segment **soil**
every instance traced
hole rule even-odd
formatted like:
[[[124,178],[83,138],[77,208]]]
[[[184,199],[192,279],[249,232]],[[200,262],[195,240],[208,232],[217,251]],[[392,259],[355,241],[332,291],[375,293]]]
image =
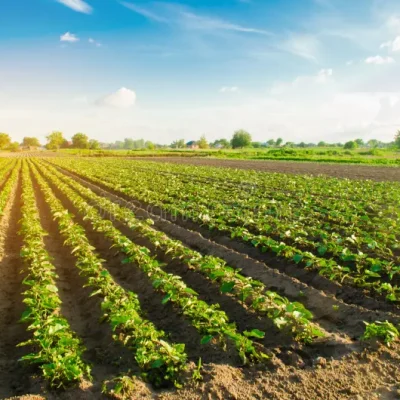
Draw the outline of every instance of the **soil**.
[[[187,164],[201,166],[209,166],[223,168],[231,168],[257,170],[257,171],[279,173],[321,175],[325,175],[338,178],[359,179],[368,179],[378,181],[400,181],[400,167],[384,167],[367,165],[334,164],[310,162],[299,162],[252,160],[232,160],[222,159],[182,157],[138,157],[134,159],[138,159],[156,162],[165,162],[177,164]]]
[[[216,345],[199,346],[200,336],[178,309],[169,303],[161,305],[162,295],[154,291],[148,277],[134,264],[121,264],[125,256],[116,251],[104,234],[94,231],[88,221],[83,219],[71,202],[53,185],[53,190],[78,223],[84,227],[89,240],[104,261],[103,265],[123,288],[137,293],[145,316],[166,333],[171,341],[185,343],[189,357],[188,382],[183,389],[156,390],[137,379],[131,399],[187,400],[236,399],[400,399],[400,343],[389,348],[374,342],[363,342],[358,340],[363,330],[363,322],[378,319],[398,322],[399,316],[398,310],[386,307],[380,299],[371,298],[360,292],[352,292],[350,288],[326,285],[315,276],[301,275],[295,276],[289,267],[268,264],[268,260],[258,259],[247,249],[222,237],[208,236],[198,227],[160,218],[147,212],[144,205],[134,201],[134,210],[140,217],[152,217],[155,221],[155,228],[183,242],[190,247],[204,254],[212,254],[226,260],[231,266],[242,269],[244,274],[260,280],[270,289],[303,303],[314,312],[316,323],[330,333],[329,337],[309,346],[297,345],[230,297],[220,294],[217,287],[179,261],[172,260],[169,255],[152,247],[147,240],[120,223],[113,221],[115,227],[137,244],[146,245],[165,265],[166,270],[179,276],[199,293],[201,299],[211,303],[218,303],[241,330],[257,327],[267,331],[267,338],[262,343],[272,355],[272,361],[264,366],[241,366],[234,350],[229,347],[226,352]],[[132,355],[113,341],[108,324],[100,322],[100,298],[90,297],[91,289],[84,287],[86,280],[79,275],[70,247],[64,245],[64,240],[36,183],[34,186],[43,227],[50,233],[45,242],[59,276],[57,284],[63,304],[62,311],[87,348],[85,360],[93,365],[94,382],[82,382],[80,387],[62,392],[48,390],[35,369],[28,369],[16,360],[28,350],[14,348],[16,344],[30,337],[25,325],[17,323],[24,308],[21,294],[23,287],[22,263],[19,254],[22,242],[16,233],[20,228],[20,182],[0,224],[0,246],[3,256],[0,262],[0,399],[16,396],[22,399],[105,399],[101,392],[101,382],[129,370],[136,374],[138,370]],[[121,196],[85,181],[85,185],[116,203],[127,203]],[[200,356],[202,360],[202,380],[196,383],[190,379]]]

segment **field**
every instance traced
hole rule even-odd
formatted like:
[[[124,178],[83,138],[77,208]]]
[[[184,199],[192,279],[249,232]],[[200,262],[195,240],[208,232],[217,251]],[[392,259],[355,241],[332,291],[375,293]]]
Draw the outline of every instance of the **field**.
[[[71,155],[97,157],[153,157],[158,158],[163,157],[168,158],[172,157],[189,158],[211,158],[221,160],[238,160],[262,160],[308,162],[345,164],[396,166],[400,166],[400,150],[393,148],[377,149],[361,148],[353,150],[346,150],[342,147],[325,147],[296,148],[282,147],[280,148],[254,148],[232,149],[170,149],[143,150],[103,150],[61,149],[63,153]]]
[[[172,399],[397,399],[400,393],[400,346],[398,342],[400,315],[400,178],[399,167],[385,167],[228,160],[172,158],[153,161],[120,157],[78,157],[70,155],[53,157],[47,152],[45,157],[25,156],[0,158],[0,398],[97,399],[101,398]]]

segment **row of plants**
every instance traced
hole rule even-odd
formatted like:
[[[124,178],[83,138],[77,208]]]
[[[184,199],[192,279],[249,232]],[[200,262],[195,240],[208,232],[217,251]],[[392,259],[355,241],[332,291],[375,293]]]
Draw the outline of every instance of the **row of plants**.
[[[102,300],[101,306],[104,320],[108,322],[115,333],[113,338],[131,350],[137,363],[143,372],[142,376],[157,387],[172,383],[179,385],[179,378],[181,373],[186,367],[187,357],[184,344],[173,344],[169,343],[164,332],[158,329],[148,320],[144,318],[137,295],[131,291],[127,291],[117,284],[105,267],[86,237],[83,227],[74,222],[72,215],[67,211],[43,178],[38,172],[35,166],[31,164],[32,171],[59,227],[61,233],[65,240],[65,244],[69,246],[77,259],[76,265],[80,272],[87,280],[87,284],[92,290],[92,296],[100,296]]]
[[[219,343],[224,347],[229,343],[233,343],[243,363],[261,362],[270,358],[264,353],[261,345],[255,342],[251,338],[262,339],[266,334],[256,329],[239,333],[234,323],[230,322],[228,317],[218,304],[210,305],[199,299],[199,295],[192,289],[186,285],[180,277],[166,272],[156,258],[152,256],[150,250],[146,247],[137,245],[115,228],[111,221],[103,219],[98,211],[67,185],[43,168],[42,174],[59,189],[73,204],[85,219],[89,221],[95,231],[101,232],[112,241],[113,245],[127,256],[123,263],[134,263],[147,274],[156,291],[163,293],[163,304],[170,302],[174,304],[199,332],[202,336],[201,344],[212,342]]]
[[[225,293],[230,293],[241,301],[246,303],[249,307],[257,312],[270,318],[278,328],[288,331],[298,340],[310,342],[317,336],[324,335],[311,321],[313,315],[301,303],[291,302],[286,298],[272,291],[266,291],[264,284],[249,277],[243,276],[240,271],[228,266],[222,259],[210,255],[204,256],[200,253],[189,248],[177,240],[173,240],[163,233],[152,228],[154,221],[150,219],[143,221],[139,220],[130,209],[120,206],[104,197],[96,195],[93,191],[80,184],[74,179],[68,177],[52,167],[46,165],[47,170],[64,182],[68,184],[76,191],[92,201],[97,206],[106,211],[113,217],[124,223],[132,229],[139,232],[150,240],[153,245],[162,249],[165,253],[183,261],[190,268],[194,269],[220,285],[220,292]]]
[[[27,267],[27,275],[22,283],[29,288],[23,293],[23,301],[27,307],[22,316],[21,321],[29,324],[28,330],[32,332],[32,337],[19,346],[29,346],[33,351],[23,356],[22,360],[31,364],[39,365],[45,378],[49,381],[50,386],[57,387],[65,387],[78,382],[85,378],[90,379],[91,370],[89,365],[83,361],[84,346],[61,313],[62,302],[58,294],[57,283],[58,277],[49,255],[45,247],[44,238],[47,234],[42,228],[33,188],[30,177],[27,163],[23,161],[22,174],[22,205],[21,209],[22,215],[20,233],[23,237],[23,246],[21,250],[21,256]]]
[[[202,192],[200,196],[191,195],[185,198],[185,187],[179,187],[181,198],[174,196],[170,199],[169,194],[172,189],[170,183],[149,188],[144,175],[139,181],[136,175],[128,174],[122,170],[118,171],[110,165],[104,166],[93,163],[86,163],[82,162],[77,166],[70,162],[63,160],[56,163],[70,170],[132,197],[160,207],[177,216],[182,216],[222,232],[230,234],[232,238],[238,238],[258,248],[263,252],[270,252],[308,268],[318,270],[320,274],[334,280],[369,289],[384,294],[389,301],[396,301],[400,299],[400,291],[396,283],[396,276],[400,270],[395,257],[391,260],[370,256],[370,254],[349,249],[348,243],[357,244],[359,237],[354,234],[346,238],[346,242],[341,238],[334,238],[326,233],[326,242],[316,242],[311,252],[311,244],[298,233],[306,229],[300,219],[289,226],[278,222],[280,237],[264,234],[267,229],[261,225],[258,231],[250,230],[248,224],[256,224],[255,219],[241,219],[241,208],[235,209],[229,208],[222,211],[219,207],[219,200],[214,200],[213,194]],[[368,243],[371,248],[379,248],[382,243],[378,240]],[[201,198],[207,196],[208,205],[201,204]],[[386,225],[386,237],[392,234]],[[391,225],[396,224],[396,220],[392,220]],[[297,236],[292,237],[292,230]],[[392,250],[388,249],[389,258]],[[278,215],[275,220],[280,221]],[[147,179],[151,181],[151,176]]]
[[[264,187],[233,185],[227,190],[220,180],[210,183],[202,182],[199,186],[198,181],[191,179],[186,181],[175,175],[165,178],[164,171],[152,170],[131,163],[121,164],[116,159],[114,167],[110,162],[106,165],[87,162],[87,167],[95,169],[98,177],[102,175],[102,171],[113,171],[113,175],[117,174],[120,188],[124,188],[134,181],[142,193],[151,195],[152,187],[164,187],[162,199],[163,203],[186,202],[189,206],[194,199],[197,207],[201,205],[206,209],[218,208],[216,211],[225,212],[239,209],[244,221],[254,221],[258,223],[253,229],[268,229],[278,217],[291,228],[300,218],[302,230],[298,230],[301,237],[306,237],[311,241],[317,243],[327,235],[332,237],[338,244],[342,242],[351,247],[352,243],[345,239],[357,234],[356,249],[368,253],[382,249],[381,254],[391,253],[391,249],[398,248],[398,228],[395,217],[399,212],[396,204],[400,201],[399,190],[393,191],[388,199],[383,198],[388,191],[375,189],[357,194],[359,201],[327,198],[310,193],[314,181],[309,179],[305,188],[308,192],[302,192],[297,188],[295,192],[287,192],[280,188],[269,191]],[[325,182],[325,190],[329,193],[332,189],[332,182]],[[78,167],[85,161],[78,160],[73,166]],[[379,196],[371,198],[369,192]],[[293,181],[304,178],[294,177]],[[343,187],[345,194],[349,188]],[[69,162],[62,159],[63,164]],[[397,194],[397,202],[393,192]],[[340,186],[335,189],[340,192]],[[287,232],[289,228],[282,231]]]

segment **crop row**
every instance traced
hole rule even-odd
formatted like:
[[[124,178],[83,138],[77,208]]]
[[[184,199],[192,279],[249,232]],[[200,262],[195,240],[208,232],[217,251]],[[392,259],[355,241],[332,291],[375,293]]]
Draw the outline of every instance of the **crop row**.
[[[310,321],[312,317],[311,313],[300,303],[292,302],[272,291],[265,291],[265,286],[259,281],[241,275],[240,271],[228,266],[222,259],[212,256],[204,256],[184,245],[180,241],[171,239],[162,232],[156,230],[151,227],[154,223],[151,219],[143,221],[135,217],[134,213],[128,208],[119,206],[102,196],[98,196],[92,191],[47,164],[45,168],[64,182],[69,184],[73,189],[90,200],[97,206],[108,212],[111,216],[126,224],[131,229],[139,232],[145,237],[150,240],[153,245],[160,248],[167,254],[171,254],[174,258],[182,260],[189,268],[194,269],[220,285],[221,293],[230,293],[242,302],[246,302],[250,308],[260,314],[272,319],[275,325],[280,329],[288,330],[298,340],[311,341],[314,336],[318,336],[322,334]]]
[[[142,271],[146,273],[156,291],[163,293],[163,303],[172,302],[199,332],[202,336],[201,344],[205,344],[212,341],[220,343],[224,346],[230,342],[234,344],[239,355],[244,363],[253,362],[259,362],[269,358],[262,350],[261,346],[253,341],[251,337],[260,338],[264,337],[264,333],[256,329],[239,333],[234,323],[230,322],[225,312],[221,310],[218,304],[210,305],[199,299],[199,295],[191,288],[186,285],[179,276],[167,273],[162,266],[146,247],[137,245],[115,228],[111,221],[103,219],[97,209],[90,205],[71,188],[45,169],[40,169],[44,176],[56,185],[59,190],[72,202],[85,219],[89,221],[95,231],[101,232],[112,242],[114,246],[126,255],[125,263],[135,263]]]
[[[104,320],[108,321],[115,333],[114,338],[132,351],[136,361],[142,371],[145,378],[157,386],[161,386],[168,382],[177,382],[180,373],[185,367],[186,359],[185,346],[181,344],[171,344],[166,340],[165,333],[159,330],[149,321],[144,318],[137,295],[130,291],[126,291],[117,284],[103,265],[103,261],[95,253],[86,236],[83,227],[76,223],[35,167],[31,165],[33,173],[49,206],[54,217],[57,221],[61,234],[77,259],[76,265],[82,275],[87,278],[87,284],[92,290],[92,296],[100,296],[102,300],[101,306]]]
[[[175,215],[184,216],[209,227],[224,232],[247,242],[264,252],[269,251],[286,259],[316,270],[321,274],[331,279],[376,291],[385,294],[388,300],[393,301],[400,299],[400,291],[396,284],[397,276],[400,271],[397,257],[392,256],[390,249],[386,248],[386,255],[390,260],[374,257],[357,249],[359,237],[354,234],[348,237],[334,236],[323,230],[319,230],[319,238],[325,238],[314,243],[304,238],[316,232],[311,223],[303,224],[300,216],[289,224],[278,215],[274,217],[276,227],[273,235],[267,234],[272,225],[266,225],[263,219],[264,213],[256,212],[249,215],[239,207],[235,208],[221,206],[220,202],[223,196],[230,196],[229,192],[225,193],[217,188],[207,193],[202,192],[197,196],[192,185],[187,188],[183,185],[176,188],[169,182],[155,184],[154,177],[141,174],[132,174],[130,169],[119,169],[119,161],[115,161],[115,167],[111,164],[104,166],[93,162],[79,161],[77,165],[63,159],[54,162],[88,178],[140,200],[160,207]],[[384,247],[384,240],[373,240],[366,245],[372,250]],[[392,218],[390,225],[395,225],[396,221]],[[275,202],[275,207],[281,207],[280,203]],[[354,250],[350,251],[350,244],[353,244]],[[206,196],[207,204],[201,198]],[[367,231],[365,238],[371,233]]]
[[[27,266],[28,273],[23,282],[28,288],[23,294],[23,301],[27,307],[22,316],[21,321],[29,324],[28,330],[33,332],[32,338],[19,346],[29,346],[33,349],[31,353],[22,357],[23,361],[40,365],[44,376],[52,386],[60,387],[79,381],[85,377],[90,378],[90,368],[82,359],[82,355],[85,349],[61,313],[61,302],[56,284],[58,277],[55,272],[55,268],[45,247],[44,238],[47,234],[42,228],[28,167],[24,160],[22,170],[22,215],[20,232],[23,237],[23,246],[20,254]]]

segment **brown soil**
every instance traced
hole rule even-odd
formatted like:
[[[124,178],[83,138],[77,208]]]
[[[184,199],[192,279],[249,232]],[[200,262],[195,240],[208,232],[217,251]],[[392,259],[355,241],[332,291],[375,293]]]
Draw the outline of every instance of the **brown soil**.
[[[22,301],[22,293],[24,289],[22,282],[25,275],[20,256],[20,252],[22,245],[22,240],[18,233],[19,228],[18,223],[21,217],[20,207],[21,185],[19,180],[4,211],[0,227],[0,277],[0,399],[15,394],[24,393],[30,386],[30,382],[33,370],[25,367],[18,359],[31,351],[30,347],[16,348],[17,345],[29,339],[30,335],[26,330],[26,325],[19,322],[25,307]]]
[[[265,172],[270,172],[296,174],[326,175],[333,177],[355,179],[369,179],[377,181],[400,181],[400,167],[382,167],[369,165],[329,164],[310,162],[265,161],[247,160],[231,160],[223,159],[201,158],[169,157],[150,158],[139,158],[143,160],[157,162],[167,162],[177,164],[187,164],[201,166],[208,166],[224,168],[234,168],[255,170]]]
[[[145,238],[114,221],[115,226],[137,243],[148,246],[166,266],[168,271],[181,276],[183,280],[198,291],[201,298],[209,302],[218,302],[242,331],[251,327],[267,330],[267,340],[263,343],[273,353],[273,359],[267,366],[241,367],[231,347],[225,352],[215,345],[199,346],[200,335],[172,304],[161,305],[162,295],[155,292],[148,277],[134,264],[120,264],[125,257],[117,252],[103,234],[94,231],[88,221],[84,221],[70,201],[53,185],[56,194],[86,231],[88,238],[104,262],[105,267],[122,287],[137,293],[146,316],[159,328],[166,331],[171,341],[185,343],[190,359],[190,377],[200,356],[203,362],[203,380],[197,384],[188,382],[183,389],[156,391],[140,381],[136,381],[136,389],[131,399],[187,400],[198,399],[358,399],[400,399],[400,343],[388,349],[375,343],[364,343],[354,339],[362,333],[364,320],[384,319],[397,320],[396,310],[384,307],[379,300],[369,298],[357,291],[358,300],[352,305],[350,293],[341,298],[337,288],[326,287],[310,278],[293,277],[290,270],[270,268],[263,260],[256,260],[245,248],[237,248],[229,241],[206,236],[200,229],[188,230],[189,226],[158,218],[150,214],[136,202],[134,209],[141,217],[153,217],[156,222],[156,228],[182,241],[191,247],[205,254],[213,254],[226,260],[231,266],[243,269],[243,273],[261,280],[272,290],[276,290],[292,299],[301,301],[314,312],[317,322],[333,336],[309,346],[295,345],[229,296],[221,295],[215,286],[180,262],[171,260],[169,256],[152,248]],[[17,271],[20,267],[19,249],[21,244],[15,233],[18,228],[19,208],[16,201],[9,215],[9,223],[2,222],[5,233],[5,254],[13,253],[6,263],[0,261],[0,308],[0,398],[25,394],[26,399],[101,399],[101,381],[130,368],[136,373],[135,363],[112,340],[107,325],[99,322],[99,299],[90,297],[90,288],[83,288],[85,281],[78,274],[70,248],[65,246],[39,188],[35,186],[42,224],[50,234],[46,239],[46,246],[53,258],[59,278],[57,283],[63,303],[63,312],[88,349],[86,359],[93,364],[94,384],[83,382],[80,387],[62,392],[50,392],[30,378],[32,372],[8,368],[16,364],[16,354],[13,346],[26,335],[24,326],[16,332],[17,320],[23,308],[20,295],[22,278]],[[87,183],[90,188],[118,203],[125,201],[111,192]],[[11,383],[19,381],[19,387]],[[32,396],[41,393],[44,397]]]

